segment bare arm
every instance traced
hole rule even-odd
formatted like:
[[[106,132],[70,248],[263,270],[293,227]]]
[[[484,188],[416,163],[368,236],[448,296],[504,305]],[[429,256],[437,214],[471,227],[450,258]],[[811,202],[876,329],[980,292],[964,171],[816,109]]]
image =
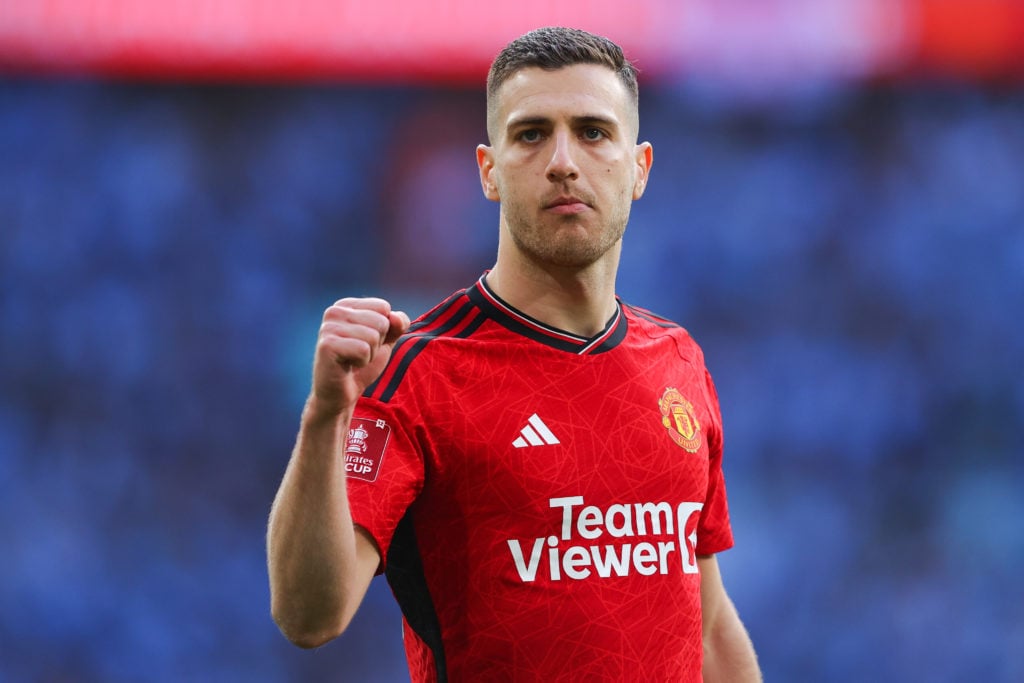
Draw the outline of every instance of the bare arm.
[[[353,526],[348,502],[342,450],[356,403],[365,388],[381,374],[397,338],[408,328],[409,322],[404,313],[392,312],[388,303],[378,299],[343,299],[326,310],[320,330],[314,361],[312,390],[304,410],[295,447],[272,507],[268,526],[267,549],[272,615],[285,636],[301,647],[316,647],[334,638],[346,628],[362,600],[380,562],[380,553],[367,533]]]
[[[701,601],[702,607],[704,656],[703,675],[705,683],[759,683],[763,680],[752,643],[731,600],[726,593],[715,555],[697,557],[701,579]]]

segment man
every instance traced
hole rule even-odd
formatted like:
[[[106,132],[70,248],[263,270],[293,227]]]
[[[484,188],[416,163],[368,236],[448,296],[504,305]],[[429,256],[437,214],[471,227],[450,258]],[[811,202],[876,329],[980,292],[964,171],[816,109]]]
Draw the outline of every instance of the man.
[[[722,440],[718,401],[699,348],[684,329],[615,298],[615,277],[631,203],[642,196],[652,163],[652,145],[638,142],[637,74],[615,43],[579,30],[553,28],[536,30],[514,41],[497,57],[488,76],[488,145],[476,149],[483,193],[500,204],[498,260],[473,286],[457,292],[414,323],[381,299],[342,299],[325,312],[316,349],[312,390],[303,413],[298,439],[271,513],[267,543],[273,616],[286,636],[301,647],[317,647],[345,630],[375,573],[384,572],[403,611],[407,654],[413,681],[702,681],[760,681],[753,647],[724,589],[714,554],[732,545],[721,466]]]

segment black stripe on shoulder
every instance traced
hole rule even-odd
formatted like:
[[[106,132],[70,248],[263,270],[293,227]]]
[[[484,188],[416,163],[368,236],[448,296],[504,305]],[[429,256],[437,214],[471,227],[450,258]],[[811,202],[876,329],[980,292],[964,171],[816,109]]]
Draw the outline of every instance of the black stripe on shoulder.
[[[413,334],[422,329],[430,326],[434,324],[440,319],[454,306],[458,303],[460,298],[466,294],[466,290],[464,289],[454,293],[436,305],[421,318],[413,322],[406,334]]]
[[[382,381],[393,374],[392,365],[398,361],[402,354],[402,349],[413,340],[417,338],[417,334],[430,334],[424,331],[437,323],[441,319],[454,307],[458,304],[465,293],[465,289],[453,294],[438,304],[422,317],[413,322],[405,334],[397,341],[393,350],[391,360],[380,376],[365,389],[362,395],[367,398],[374,395]]]
[[[474,305],[465,299],[461,308],[455,311],[445,323],[429,329],[425,332],[414,333],[401,339],[395,349],[393,358],[398,357],[398,365],[392,370],[386,369],[384,374],[390,374],[390,378],[378,399],[386,404],[394,395],[412,362],[424,349],[430,341],[443,336],[452,336],[456,338],[466,338],[478,329],[484,318]],[[467,317],[475,312],[477,313],[476,319],[472,321],[455,335],[447,334],[464,322]],[[367,390],[367,395],[376,392],[376,382],[373,391]]]
[[[653,313],[645,309],[628,304],[624,304],[633,314],[640,318],[660,327],[669,329],[674,328],[680,328],[681,326],[668,319]]]

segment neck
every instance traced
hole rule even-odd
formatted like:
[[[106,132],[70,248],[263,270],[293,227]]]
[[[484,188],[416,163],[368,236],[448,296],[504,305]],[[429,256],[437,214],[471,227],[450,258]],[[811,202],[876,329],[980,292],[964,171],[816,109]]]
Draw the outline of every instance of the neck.
[[[499,255],[498,261],[485,280],[492,291],[516,309],[550,326],[584,337],[591,337],[603,330],[616,309],[615,280],[618,252],[616,247],[615,253],[584,269],[525,263],[510,264]]]

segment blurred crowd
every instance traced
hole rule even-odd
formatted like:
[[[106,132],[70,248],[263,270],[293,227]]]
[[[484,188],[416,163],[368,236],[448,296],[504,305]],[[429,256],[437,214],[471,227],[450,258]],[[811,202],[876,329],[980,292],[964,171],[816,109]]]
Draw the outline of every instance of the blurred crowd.
[[[283,640],[270,619],[264,549],[266,514],[289,455],[307,385],[321,310],[343,295],[380,295],[416,315],[493,264],[498,210],[480,192],[473,150],[485,138],[483,96],[479,91],[318,87],[197,87],[7,79],[0,85],[0,681],[169,681],[404,680],[399,612],[378,579],[349,634],[316,652],[299,651]],[[641,102],[641,136],[655,144],[649,192],[633,208],[619,282],[621,297],[679,322],[702,344],[721,396],[726,433],[725,468],[737,545],[719,560],[770,681],[1024,681],[1024,381],[1024,90],[931,83],[825,93],[762,106],[728,104],[680,85],[645,88]]]

